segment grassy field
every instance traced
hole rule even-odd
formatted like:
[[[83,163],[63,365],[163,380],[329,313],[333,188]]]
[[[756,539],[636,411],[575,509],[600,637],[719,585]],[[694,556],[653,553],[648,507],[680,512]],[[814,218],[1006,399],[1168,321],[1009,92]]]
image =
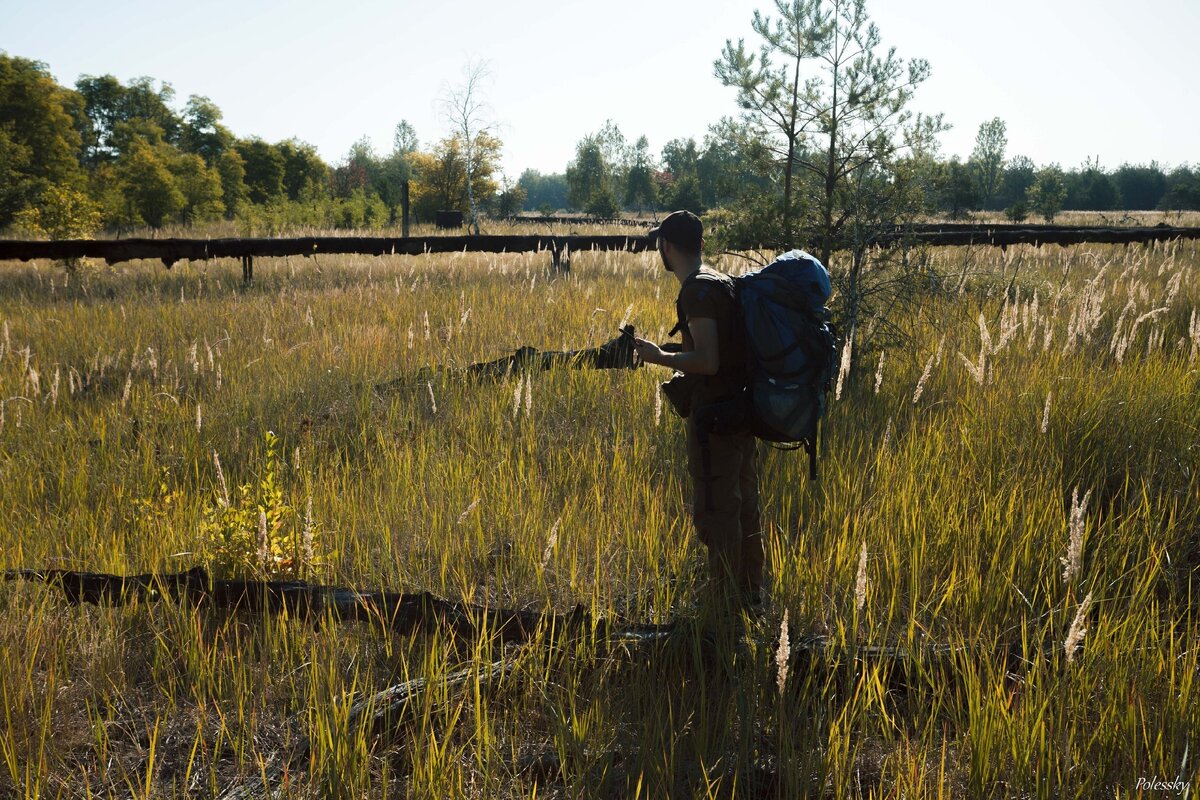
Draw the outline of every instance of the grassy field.
[[[499,357],[522,345],[568,350],[607,341],[625,319],[660,340],[672,324],[675,285],[652,254],[575,254],[570,277],[552,278],[546,254],[261,260],[248,290],[235,263],[65,271],[48,264],[4,264],[0,279],[0,567],[53,567],[126,573],[191,567],[258,570],[260,505],[277,548],[264,560],[273,570],[338,584],[421,591],[480,604],[566,611],[576,604],[642,621],[684,620],[678,644],[654,659],[613,655],[594,641],[547,635],[507,655],[515,666],[501,681],[447,688],[446,676],[505,656],[493,637],[397,636],[381,625],[228,614],[168,602],[76,608],[42,585],[0,583],[0,797],[209,797],[261,772],[304,738],[313,743],[306,771],[289,778],[283,797],[402,797],[1101,797],[1160,796],[1138,780],[1196,781],[1200,752],[1200,571],[1200,247],[939,249],[931,265],[945,277],[900,324],[909,340],[886,349],[859,346],[824,430],[821,483],[810,486],[804,457],[766,450],[761,467],[774,591],[765,617],[749,625],[743,644],[712,663],[689,628],[705,567],[690,527],[681,423],[656,398],[662,371],[556,371],[477,385],[442,377],[383,392],[373,387],[430,365],[454,366]],[[419,677],[431,685],[406,727],[380,739],[348,720],[351,703],[376,690]],[[781,638],[828,637],[828,652],[809,661],[777,659]],[[902,646],[902,660],[870,658],[865,645]]]

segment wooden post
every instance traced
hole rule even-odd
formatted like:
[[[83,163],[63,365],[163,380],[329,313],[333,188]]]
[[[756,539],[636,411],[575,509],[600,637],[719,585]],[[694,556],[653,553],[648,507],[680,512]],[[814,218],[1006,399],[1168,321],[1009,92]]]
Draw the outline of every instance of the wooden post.
[[[245,255],[242,257],[243,277],[243,285],[250,285],[253,280],[253,263],[251,255]]]
[[[401,188],[402,226],[402,236],[408,238],[410,234],[410,213],[409,190],[409,181],[402,181]]]

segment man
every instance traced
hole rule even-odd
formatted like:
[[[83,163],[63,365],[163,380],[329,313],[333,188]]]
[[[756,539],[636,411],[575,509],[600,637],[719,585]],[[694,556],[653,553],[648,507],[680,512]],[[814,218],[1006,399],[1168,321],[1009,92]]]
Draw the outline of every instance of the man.
[[[686,436],[689,473],[693,483],[693,515],[698,536],[707,548],[711,577],[720,589],[733,589],[736,600],[756,604],[760,599],[763,576],[764,550],[760,530],[759,494],[755,438],[750,435],[715,435],[697,430],[695,410],[733,397],[745,383],[745,340],[736,316],[731,278],[702,264],[703,226],[698,217],[687,211],[675,211],[648,234],[656,242],[664,266],[679,282],[676,329],[682,333],[683,345],[680,352],[667,352],[647,340],[635,339],[634,347],[642,362],[670,367],[685,375],[693,376]]]

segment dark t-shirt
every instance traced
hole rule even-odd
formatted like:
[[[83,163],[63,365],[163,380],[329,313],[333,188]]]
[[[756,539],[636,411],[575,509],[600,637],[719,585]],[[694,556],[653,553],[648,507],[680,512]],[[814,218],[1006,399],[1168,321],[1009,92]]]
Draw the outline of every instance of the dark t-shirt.
[[[706,402],[729,397],[743,385],[745,378],[745,350],[744,339],[737,323],[731,277],[703,265],[696,274],[688,278],[681,287],[676,303],[679,326],[685,352],[694,350],[694,343],[686,322],[696,319],[713,319],[717,324],[719,365],[717,375],[703,377],[696,401]]]

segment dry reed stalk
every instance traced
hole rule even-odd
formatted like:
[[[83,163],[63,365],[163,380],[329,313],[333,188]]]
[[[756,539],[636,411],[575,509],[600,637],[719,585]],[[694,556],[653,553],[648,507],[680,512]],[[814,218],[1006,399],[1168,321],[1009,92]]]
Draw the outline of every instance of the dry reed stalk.
[[[927,362],[914,391],[911,402],[915,404],[919,402],[925,391],[926,384],[930,377],[934,366],[936,356],[931,355]]]
[[[480,501],[480,498],[474,498],[467,508],[460,514],[457,520],[457,524],[461,525],[471,514],[477,507]]]
[[[981,352],[988,355],[996,351],[993,348],[993,341],[983,313],[981,312],[978,317],[977,323],[980,331],[981,345]]]
[[[1079,498],[1079,490],[1077,486],[1073,491],[1069,518],[1068,535],[1068,548],[1066,556],[1059,559],[1064,566],[1062,578],[1064,583],[1071,583],[1080,570],[1082,556],[1083,536],[1085,529],[1085,516],[1087,507],[1091,494],[1091,490],[1085,493],[1082,499]]]
[[[1087,630],[1084,625],[1092,600],[1092,595],[1090,591],[1079,606],[1070,626],[1064,644],[1067,662],[1073,663],[1077,652],[1086,636]]]
[[[213,454],[213,460],[218,479],[218,483],[221,493],[218,501],[222,508],[229,508],[230,504],[230,499],[228,487],[221,465],[218,453],[214,449]]]
[[[960,352],[959,357],[977,384],[981,386],[985,385],[987,365],[986,360],[987,356],[985,351],[981,350],[979,357],[979,364],[973,362]]]
[[[265,510],[260,509],[259,514],[259,544],[257,554],[260,568],[265,572],[269,572],[271,564],[271,550],[269,537],[267,517]]]
[[[844,382],[850,368],[852,358],[854,331],[851,331],[847,337],[844,347],[841,359],[835,393],[835,400],[840,400],[842,395]]]
[[[313,518],[312,505],[312,497],[311,494],[307,496],[305,515],[301,538],[301,551],[304,565],[311,565],[314,559],[314,538],[315,526]]]
[[[855,588],[855,603],[856,611],[861,612],[865,605],[868,588],[867,565],[867,547],[865,542],[863,542],[860,552]]]
[[[633,309],[633,305],[631,302],[627,307],[620,322],[618,326],[619,329],[624,329],[628,323],[632,313]]]
[[[562,518],[561,514],[555,521],[551,528],[541,561],[541,570],[544,571],[547,567],[557,545],[558,541],[559,528]]]
[[[999,340],[994,347],[993,352],[999,352],[1005,349],[1010,342],[1015,338],[1022,325],[1020,312],[1021,308],[1018,301],[1008,305],[1001,316],[999,330]]]
[[[789,669],[790,654],[789,611],[785,609],[781,622],[777,648],[775,656],[777,687],[781,698],[785,690]]]

